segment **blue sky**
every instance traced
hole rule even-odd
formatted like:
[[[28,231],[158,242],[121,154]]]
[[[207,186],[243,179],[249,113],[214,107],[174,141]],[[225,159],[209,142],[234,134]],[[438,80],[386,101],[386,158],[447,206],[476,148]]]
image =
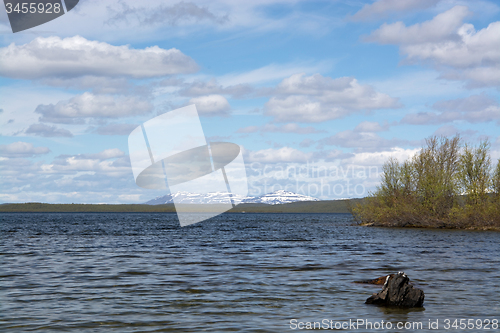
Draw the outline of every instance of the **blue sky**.
[[[190,104],[197,106],[205,133],[209,140],[235,142],[243,147],[251,196],[284,189],[325,199],[365,196],[378,185],[382,163],[392,156],[402,160],[412,156],[430,135],[460,135],[472,144],[488,137],[493,161],[500,159],[500,7],[493,1],[408,0],[348,1],[177,1],[81,1],[72,11],[46,24],[15,34],[11,32],[5,9],[0,9],[0,202],[103,203],[140,203],[168,192],[140,188],[134,182],[128,155],[127,138],[132,129],[157,115]]]

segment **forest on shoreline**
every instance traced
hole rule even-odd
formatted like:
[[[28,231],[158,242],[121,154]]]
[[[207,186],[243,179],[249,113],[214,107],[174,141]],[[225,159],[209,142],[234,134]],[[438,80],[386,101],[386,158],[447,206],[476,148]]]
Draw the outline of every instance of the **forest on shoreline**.
[[[123,212],[136,213],[145,213],[149,212],[166,213],[176,213],[174,204],[153,205],[137,204],[124,204],[120,205],[104,204],[59,204],[37,203],[13,203],[0,205],[0,213],[5,212],[66,212],[119,213]],[[330,200],[303,202],[296,202],[292,203],[275,205],[261,204],[241,204],[228,211],[228,213],[350,213],[349,205],[362,199],[352,199],[350,200]],[[215,204],[207,204],[203,205],[189,204],[184,204],[184,210],[188,209],[193,212],[208,212],[221,209]]]
[[[500,160],[493,165],[490,155],[490,144],[486,139],[475,146],[462,141],[458,135],[451,138],[434,136],[426,139],[426,145],[410,159],[401,162],[391,157],[383,166],[381,183],[375,192],[351,208],[352,214],[361,225],[392,227],[420,227],[435,228],[484,229],[500,230]]]

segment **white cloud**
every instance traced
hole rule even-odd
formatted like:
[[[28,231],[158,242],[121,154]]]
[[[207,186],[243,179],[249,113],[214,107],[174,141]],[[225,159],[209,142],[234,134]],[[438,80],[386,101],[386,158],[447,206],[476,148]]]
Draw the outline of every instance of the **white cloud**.
[[[136,186],[131,170],[129,157],[121,150],[114,148],[95,153],[74,155],[58,156],[50,163],[22,158],[8,158],[0,157],[0,172],[2,176],[0,202],[25,202],[32,201],[69,203],[73,202],[98,203],[118,203],[123,202],[119,195],[140,195],[141,199],[135,202],[144,202],[153,197],[164,194],[159,191],[143,190]],[[15,157],[28,157],[33,150],[28,146],[21,149],[17,148],[12,150],[16,151]],[[42,152],[35,149],[41,147],[34,147],[36,152]],[[0,156],[5,156],[1,152]]]
[[[465,98],[460,98],[452,100],[445,100],[436,102],[432,107],[436,109],[442,111],[450,111],[471,112],[475,112],[487,109],[491,107],[497,107],[498,109],[499,104],[496,100],[484,93],[477,95],[471,95]],[[498,115],[500,118],[500,113]]]
[[[352,157],[345,160],[344,162],[353,164],[358,165],[365,165],[382,166],[388,159],[392,157],[397,159],[398,161],[402,162],[410,158],[420,151],[420,148],[410,149],[405,149],[398,147],[393,147],[388,150],[376,152],[369,152],[357,153]]]
[[[435,5],[439,0],[379,0],[371,4],[367,4],[363,6],[363,8],[353,15],[350,19],[354,21],[362,21],[366,20],[379,19],[389,13],[407,11],[427,8]]]
[[[148,78],[183,73],[194,73],[198,68],[196,64],[192,59],[176,49],[165,50],[157,46],[148,47],[144,49],[132,49],[128,45],[116,46],[103,42],[91,41],[79,36],[70,37],[62,39],[54,36],[45,38],[39,37],[24,45],[17,45],[13,43],[6,47],[0,49],[0,75],[12,78],[23,79],[38,79],[52,77],[105,76],[126,76],[136,78]]]
[[[119,177],[131,174],[130,164],[128,163],[129,159],[124,152],[116,148],[104,150],[98,153],[92,154],[64,155],[59,156],[50,164],[45,164],[41,165],[41,172],[47,174],[62,173],[75,175],[75,172],[91,172],[91,175],[98,174],[113,177]],[[124,159],[128,162],[122,161]]]
[[[312,145],[316,143],[317,142],[309,138],[305,138],[307,139],[302,140],[299,144],[300,147],[305,148],[311,147]]]
[[[456,6],[436,16],[432,20],[406,27],[401,21],[391,24],[385,24],[368,36],[365,40],[385,44],[395,44],[400,46],[401,53],[407,56],[406,61],[411,62],[421,61],[432,64],[442,72],[442,78],[467,81],[469,87],[490,86],[500,85],[500,21],[491,23],[486,28],[476,31],[473,25],[468,23],[463,24],[463,19],[471,13],[466,6]]]
[[[308,134],[324,132],[324,131],[317,130],[313,127],[312,126],[302,127],[295,123],[289,123],[282,125],[278,126],[273,124],[266,124],[262,129],[263,132],[274,132],[289,133],[304,134]]]
[[[450,125],[444,125],[446,126],[442,126],[436,130],[433,134],[433,135],[437,136],[441,136],[450,137],[459,134],[462,138],[467,137],[469,138],[474,135],[478,132],[474,130],[460,130],[455,127],[456,126]]]
[[[76,123],[80,124],[84,123],[84,118],[91,117],[99,117],[114,118],[131,116],[145,114],[152,110],[152,105],[148,102],[135,97],[115,97],[107,95],[96,95],[86,92],[81,95],[77,95],[69,100],[61,101],[56,104],[40,105],[36,108],[35,112],[41,114],[40,121],[56,123]]]
[[[128,93],[135,87],[124,77],[116,78],[94,76],[84,75],[86,76],[68,78],[56,77],[52,77],[40,80],[42,84],[50,86],[61,87],[80,90],[86,90],[91,89],[93,93],[105,94]]]
[[[18,141],[20,142],[15,142],[10,144],[4,145],[0,145],[0,155],[4,157],[31,157],[36,155],[45,154],[50,152],[49,148],[45,147],[34,147],[32,143],[24,142]]]
[[[238,73],[232,73],[221,76],[219,80],[223,86],[235,86],[241,84],[257,84],[279,80],[297,73],[314,73],[323,71],[331,67],[331,63],[316,63],[315,64],[303,63],[276,64],[272,64],[246,72]]]
[[[355,127],[353,131],[358,132],[375,132],[386,131],[389,129],[389,125],[387,121],[382,125],[378,122],[375,122],[363,121]]]
[[[97,128],[96,132],[101,135],[128,135],[139,125],[135,124],[111,124]]]
[[[111,149],[107,149],[95,154],[86,154],[76,155],[75,158],[88,159],[106,160],[125,156],[124,152],[117,148],[113,148]]]
[[[206,96],[202,96],[190,99],[189,104],[195,104],[198,111],[201,115],[206,116],[223,116],[229,114],[230,106],[226,98],[220,95],[208,95]]]
[[[471,123],[480,123],[494,121],[500,121],[500,104],[487,95],[483,93],[479,95],[472,95],[466,98],[462,98],[451,100],[439,101],[434,104],[433,108],[441,112],[427,112],[411,113],[404,116],[400,123],[419,125],[441,124],[450,122],[461,121],[465,121]]]
[[[33,134],[38,136],[47,137],[71,137],[74,135],[68,130],[55,127],[57,126],[52,126],[44,124],[42,124],[36,123],[38,124],[33,124],[29,126],[29,128],[24,132],[27,134]]]
[[[163,3],[158,6],[150,8],[144,7],[131,7],[125,2],[120,2],[122,9],[115,9],[112,7],[108,7],[112,15],[105,23],[112,24],[124,23],[130,25],[131,21],[135,21],[141,25],[167,25],[176,26],[180,24],[187,24],[205,22],[203,21],[217,24],[224,24],[228,22],[228,15],[219,16],[211,12],[208,8],[199,6],[191,2],[180,2],[170,6],[165,6]]]
[[[465,24],[460,27],[456,33],[462,41],[456,42],[446,40],[446,42],[438,44],[427,43],[419,46],[412,44],[404,48],[403,51],[408,54],[410,59],[431,59],[439,63],[452,66],[458,68],[466,68],[472,66],[499,64],[500,50],[497,48],[500,43],[500,22],[493,22],[487,27],[476,32],[472,24]]]
[[[403,44],[407,45],[431,42],[440,42],[445,41],[456,35],[462,24],[463,19],[472,13],[464,6],[455,6],[449,10],[436,16],[431,20],[413,25],[408,27],[401,21],[390,24],[385,23],[378,29],[373,32],[367,38],[368,41],[377,42],[383,44]]]
[[[263,132],[287,133],[304,134],[320,133],[325,131],[316,129],[312,126],[302,127],[295,123],[287,123],[279,126],[274,124],[266,124],[260,127],[258,126],[250,126],[241,128],[236,132],[241,133],[252,133],[260,131]]]
[[[476,67],[468,69],[458,70],[454,70],[448,71],[443,73],[441,77],[445,79],[467,81],[467,88],[478,88],[488,86],[496,86],[500,85],[500,69],[497,65],[497,67]]]
[[[303,73],[293,75],[283,80],[275,89],[275,95],[266,104],[266,115],[274,117],[275,121],[284,122],[289,121],[312,122],[318,122],[345,117],[350,114],[368,110],[401,107],[396,99],[376,91],[371,86],[359,84],[355,78],[346,77],[334,79],[317,74],[307,77]]]
[[[143,194],[122,194],[118,196],[118,198],[121,202],[122,201],[129,203],[137,204],[138,203],[143,203],[140,201],[144,201],[143,196]]]
[[[202,0],[192,1],[170,0],[151,0],[145,1],[129,0],[81,1],[71,12],[32,30],[16,36],[16,40],[29,38],[35,33],[44,33],[48,31],[55,31],[61,36],[73,36],[79,34],[86,37],[110,42],[141,43],[151,43],[161,40],[165,40],[165,36],[175,39],[184,39],[188,36],[205,36],[209,33],[230,32],[229,36],[214,40],[204,38],[199,46],[217,48],[222,42],[247,36],[261,36],[271,31],[289,32],[292,25],[294,34],[299,33],[316,37],[320,34],[325,34],[334,27],[344,24],[341,16],[332,17],[331,12],[319,13],[302,10],[300,6],[296,6],[297,0],[268,0],[242,1],[229,0],[215,1]],[[277,7],[295,7],[283,16],[266,15],[269,7],[272,11]],[[3,18],[0,14],[0,25]],[[5,10],[3,16],[6,23]],[[8,29],[6,24],[4,30]]]
[[[452,96],[458,93],[467,93],[462,84],[456,81],[439,80],[439,75],[436,71],[428,69],[429,70],[420,70],[390,77],[386,79],[372,80],[368,82],[371,85],[377,90],[383,91],[391,95],[397,96],[405,101],[417,101],[421,104],[423,100],[441,98],[444,96]]]
[[[325,77],[319,74],[315,74],[310,76],[305,76],[304,72],[299,74],[295,74],[282,80],[278,85],[275,90],[276,93],[282,95],[300,94],[307,95],[320,95],[326,92],[338,92],[350,87],[352,83],[356,79],[349,77],[344,77],[333,79],[329,77]]]
[[[254,162],[267,163],[292,162],[305,162],[309,160],[313,157],[313,153],[306,153],[290,147],[283,147],[279,149],[267,149],[256,151],[245,151],[246,155],[245,160],[250,163]]]
[[[38,122],[39,114],[33,112],[39,104],[49,104],[57,101],[69,99],[74,96],[65,91],[58,91],[51,89],[45,89],[35,85],[19,85],[15,84],[13,85],[4,85],[1,89],[0,106],[5,110],[0,115],[0,134],[4,136],[16,136],[23,132],[31,125]],[[10,124],[7,122],[13,120]]]
[[[327,145],[333,145],[346,148],[354,148],[357,152],[370,151],[383,151],[398,146],[412,144],[409,141],[397,138],[387,139],[381,137],[375,133],[371,132],[359,132],[351,130],[344,130],[346,131],[339,132],[327,138],[321,140],[320,142]]]
[[[220,84],[213,78],[208,81],[195,81],[191,83],[179,92],[181,96],[195,96],[217,94],[231,95],[235,98],[240,98],[248,95],[254,92],[254,88],[247,84],[239,84],[225,87]],[[174,84],[177,82],[173,82]],[[176,84],[180,85],[179,83]]]
[[[238,129],[237,133],[254,133],[259,131],[260,127],[258,126],[249,126],[242,128]]]

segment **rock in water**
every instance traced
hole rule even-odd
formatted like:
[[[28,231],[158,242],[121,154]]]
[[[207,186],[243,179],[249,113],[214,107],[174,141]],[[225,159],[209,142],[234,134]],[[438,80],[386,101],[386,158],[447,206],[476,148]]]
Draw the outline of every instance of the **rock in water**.
[[[387,275],[374,279],[368,280],[354,281],[354,283],[365,284],[384,285],[387,280],[387,276],[391,277],[396,274],[391,274],[391,275]]]
[[[422,307],[424,300],[424,292],[418,288],[414,288],[413,285],[409,284],[409,277],[403,272],[398,272],[400,273],[388,275],[384,285],[382,291],[374,294],[366,300],[365,304],[372,304],[389,306],[410,307]]]

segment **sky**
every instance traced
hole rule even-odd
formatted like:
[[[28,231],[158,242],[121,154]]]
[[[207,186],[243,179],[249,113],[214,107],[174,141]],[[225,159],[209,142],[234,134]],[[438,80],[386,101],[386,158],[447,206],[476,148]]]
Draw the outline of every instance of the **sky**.
[[[248,179],[249,195],[255,196],[278,190],[286,190],[323,199],[363,197],[374,191],[379,183],[383,163],[392,156],[402,162],[416,153],[431,135],[452,136],[458,134],[471,145],[488,138],[494,162],[500,158],[500,5],[497,1],[438,0],[240,1],[234,0],[184,1],[81,0],[73,10],[48,23],[13,34],[5,10],[0,7],[0,203],[24,202],[71,203],[142,203],[170,191],[143,189],[135,184],[129,157],[128,136],[134,128],[157,116],[184,106],[195,104],[207,140],[231,142],[241,145]]]

